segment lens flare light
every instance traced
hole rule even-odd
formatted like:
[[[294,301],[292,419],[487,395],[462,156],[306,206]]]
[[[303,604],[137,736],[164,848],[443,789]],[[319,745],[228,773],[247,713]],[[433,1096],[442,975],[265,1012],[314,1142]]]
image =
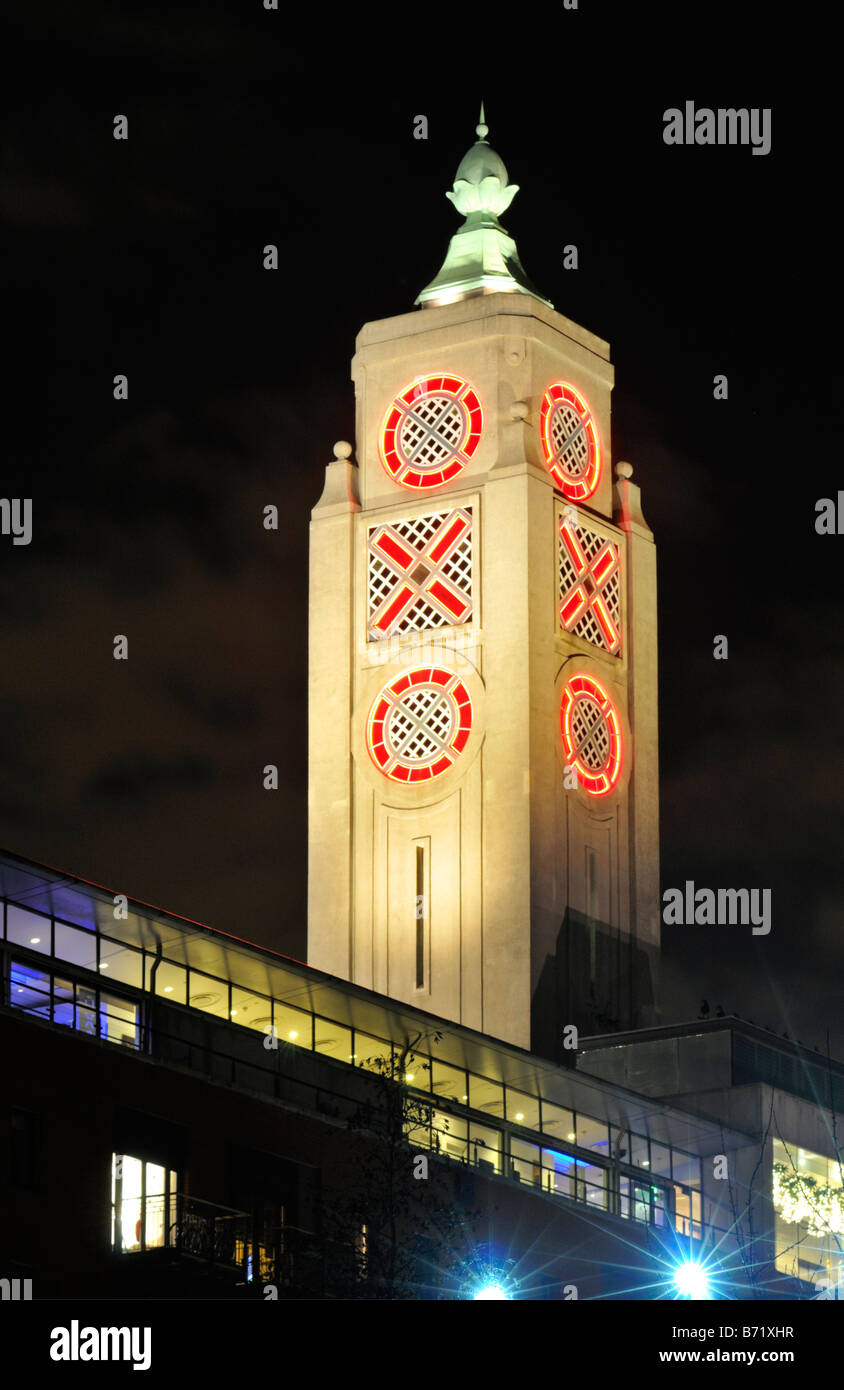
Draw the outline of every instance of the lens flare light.
[[[711,1296],[709,1290],[709,1276],[707,1270],[700,1264],[692,1260],[683,1260],[674,1269],[673,1278],[678,1298],[687,1298],[691,1300],[708,1300]]]

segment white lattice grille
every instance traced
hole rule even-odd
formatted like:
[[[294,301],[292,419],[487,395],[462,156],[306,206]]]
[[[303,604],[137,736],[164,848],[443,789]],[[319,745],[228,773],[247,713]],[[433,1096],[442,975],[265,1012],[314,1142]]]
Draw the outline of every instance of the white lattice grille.
[[[550,434],[555,460],[566,475],[573,479],[579,478],[586,472],[589,462],[589,443],[584,422],[578,412],[568,403],[562,402],[555,405],[550,426]]]
[[[569,534],[577,543],[571,548],[566,544],[561,527],[558,539],[559,579],[559,593],[558,610],[562,627],[595,645],[612,652],[619,652],[621,643],[621,597],[620,564],[617,547],[605,537],[582,525],[569,525]],[[603,581],[596,580],[591,568],[597,557],[609,544],[615,557],[614,565]],[[598,620],[594,600],[600,594],[610,622]],[[567,623],[562,612],[570,601],[577,616]],[[583,601],[577,601],[578,591]]]
[[[472,617],[473,579],[473,550],[472,509],[467,507],[428,514],[408,520],[370,528],[368,548],[368,627],[370,640],[378,640],[393,634],[467,623]]]
[[[402,420],[397,439],[398,451],[405,461],[423,472],[439,468],[449,463],[466,433],[467,427],[466,415],[461,405],[452,397],[441,395],[429,395],[414,404]]]
[[[422,762],[439,756],[448,748],[454,732],[454,706],[440,686],[418,686],[407,692],[392,708],[385,731],[385,743],[392,755],[405,763]]]
[[[611,737],[606,718],[595,701],[588,696],[581,696],[573,706],[571,716],[571,731],[575,754],[583,766],[596,773],[601,771],[607,764],[611,747]]]

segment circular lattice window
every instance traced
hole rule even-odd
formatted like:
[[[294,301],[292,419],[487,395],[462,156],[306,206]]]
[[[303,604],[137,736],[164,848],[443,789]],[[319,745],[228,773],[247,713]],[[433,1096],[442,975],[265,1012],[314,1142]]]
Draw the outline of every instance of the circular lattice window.
[[[387,412],[381,434],[380,448],[382,464],[395,481],[409,488],[428,489],[450,481],[464,469],[474,453],[480,440],[482,425],[482,412],[477,395],[464,380],[453,376],[435,376],[417,380],[396,397]]]
[[[596,426],[589,406],[574,388],[565,383],[556,383],[548,388],[543,399],[540,415],[540,425],[543,453],[547,467],[556,484],[571,501],[582,501],[593,494],[598,485],[601,464],[599,439]]]
[[[383,689],[374,702],[368,718],[367,741],[371,757],[382,773],[394,780],[407,783],[428,781],[448,770],[466,745],[472,725],[472,703],[464,682],[454,673],[438,668],[425,667],[406,672]]]
[[[622,739],[619,715],[611,699],[600,683],[591,676],[580,674],[568,680],[563,690],[561,705],[561,732],[566,760],[575,770],[580,784],[590,795],[599,796],[609,793],[618,781],[622,764]]]

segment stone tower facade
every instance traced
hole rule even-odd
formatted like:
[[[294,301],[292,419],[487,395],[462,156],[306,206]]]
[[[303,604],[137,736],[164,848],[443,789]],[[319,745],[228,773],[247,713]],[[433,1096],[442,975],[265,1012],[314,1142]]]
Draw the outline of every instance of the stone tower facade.
[[[311,522],[309,712],[309,964],[546,1056],[561,1056],[563,1028],[573,1022],[584,1033],[656,1022],[655,972],[659,945],[656,552],[627,463],[611,466],[610,400],[614,377],[607,344],[560,315],[530,285],[499,217],[515,194],[481,120],[478,142],[460,164],[451,199],[466,218],[435,281],[419,296],[420,310],[364,326],[351,369],[356,389],[357,449],[338,444]]]

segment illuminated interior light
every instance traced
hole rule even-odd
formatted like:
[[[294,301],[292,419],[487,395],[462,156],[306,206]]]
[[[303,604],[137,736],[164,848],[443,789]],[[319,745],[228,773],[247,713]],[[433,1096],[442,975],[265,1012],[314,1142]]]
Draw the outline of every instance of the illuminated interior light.
[[[106,970],[109,968],[109,964],[106,962],[101,962],[99,968],[101,970]]]
[[[785,1224],[805,1226],[809,1234],[838,1237],[844,1233],[844,1189],[839,1182],[825,1183],[818,1177],[776,1161],[773,1166],[772,1198],[774,1210]],[[806,1159],[799,1155],[798,1162],[802,1170],[805,1166]]]
[[[483,424],[482,410],[477,395],[464,379],[447,373],[419,378],[410,384],[394,399],[385,416],[379,439],[380,458],[385,470],[394,481],[407,488],[428,490],[453,480],[467,466],[479,445]]]
[[[166,986],[164,990],[164,992],[168,992],[166,993],[172,992],[173,988],[172,986]]]
[[[42,938],[38,937],[34,937],[30,939],[30,944],[39,944]]]
[[[574,1142],[576,1137],[574,1132],[572,1132],[567,1135],[567,1139],[572,1142]]]
[[[570,501],[582,502],[594,493],[600,481],[601,469],[601,450],[597,427],[587,402],[573,386],[564,382],[557,382],[548,387],[543,398],[540,414],[540,437],[546,466],[556,485]]]
[[[288,1033],[288,1038],[292,1040],[296,1039],[299,1036],[298,1031],[293,1030]]]
[[[524,1114],[522,1113],[517,1113],[515,1117],[516,1121],[520,1121],[524,1120]]]
[[[406,1074],[405,1077],[405,1081],[408,1082],[412,1082],[414,1079],[414,1074]]]

